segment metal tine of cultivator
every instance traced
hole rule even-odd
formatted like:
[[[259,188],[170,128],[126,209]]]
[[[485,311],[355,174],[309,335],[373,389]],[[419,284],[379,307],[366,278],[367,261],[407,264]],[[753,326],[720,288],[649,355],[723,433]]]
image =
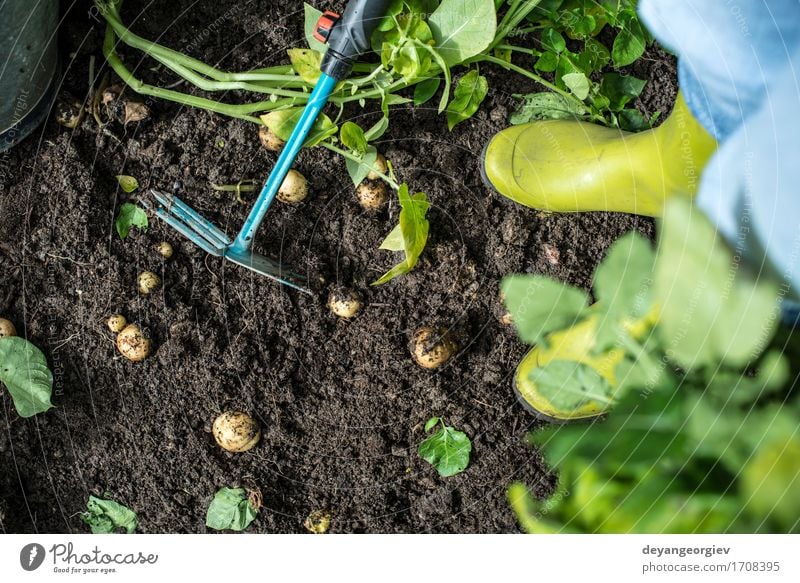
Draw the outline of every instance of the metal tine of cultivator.
[[[146,199],[141,201],[146,208],[153,210],[158,217],[205,251],[213,255],[223,257],[243,267],[305,293],[311,293],[304,285],[306,278],[298,274],[288,271],[279,263],[259,254],[248,251],[239,251],[232,247],[231,240],[224,232],[174,195],[151,189],[151,194],[156,204],[152,204]]]
[[[228,248],[225,254],[225,258],[235,263],[267,277],[275,280],[287,286],[302,292],[311,294],[310,290],[304,286],[306,279],[304,276],[288,271],[280,264],[262,255],[250,252],[240,253]]]
[[[231,240],[224,231],[215,226],[212,222],[208,220],[174,195],[152,190],[151,193],[163,210],[175,216],[195,232],[213,245],[224,250],[231,244]]]

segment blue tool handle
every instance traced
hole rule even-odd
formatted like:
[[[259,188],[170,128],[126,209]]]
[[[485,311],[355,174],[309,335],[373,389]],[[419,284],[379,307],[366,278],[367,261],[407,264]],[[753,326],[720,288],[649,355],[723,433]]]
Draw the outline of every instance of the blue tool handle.
[[[339,80],[345,79],[349,74],[353,64],[359,57],[371,50],[371,38],[372,34],[387,13],[391,0],[349,0],[341,18],[328,33],[327,43],[328,48],[321,64],[321,68],[326,74]]]
[[[303,112],[292,133],[283,148],[274,167],[262,189],[241,230],[231,247],[235,251],[243,252],[250,249],[255,234],[267,211],[295,160],[319,114],[326,104],[329,96],[337,84],[337,80],[323,73],[318,80],[311,94]]]

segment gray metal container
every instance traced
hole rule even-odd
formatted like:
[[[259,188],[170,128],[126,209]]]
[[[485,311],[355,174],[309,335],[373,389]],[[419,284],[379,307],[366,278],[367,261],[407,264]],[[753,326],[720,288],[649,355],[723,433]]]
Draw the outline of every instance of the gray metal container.
[[[56,90],[56,72],[58,67],[57,50],[57,29],[59,14],[58,0],[0,0],[0,152],[10,148],[32,132],[46,117]]]

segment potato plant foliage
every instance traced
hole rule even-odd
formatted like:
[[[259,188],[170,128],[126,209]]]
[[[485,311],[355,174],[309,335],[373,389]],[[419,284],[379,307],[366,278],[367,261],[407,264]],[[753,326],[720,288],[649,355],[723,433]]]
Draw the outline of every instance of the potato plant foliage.
[[[633,0],[395,0],[370,40],[374,54],[355,64],[351,77],[339,83],[329,100],[333,111],[320,116],[304,146],[322,146],[342,156],[354,185],[358,186],[368,174],[375,174],[397,191],[402,187],[392,175],[383,174],[377,164],[377,142],[389,128],[391,108],[411,103],[420,108],[439,95],[435,106],[451,130],[473,118],[491,89],[480,67],[500,67],[535,82],[542,88],[539,92],[516,96],[520,105],[510,118],[511,124],[550,118],[577,118],[631,130],[646,129],[656,117],[647,120],[630,104],[643,90],[645,82],[619,70],[640,58],[651,39],[638,21]],[[107,25],[103,55],[120,78],[138,92],[265,125],[281,140],[287,140],[318,77],[325,46],[312,36],[321,11],[306,3],[304,8],[306,46],[289,48],[285,65],[240,72],[223,71],[136,35],[124,25],[121,14],[122,0],[94,0]],[[145,53],[198,89],[209,93],[239,91],[259,94],[254,102],[230,104],[216,99],[148,85],[135,77],[115,51],[118,41]],[[366,109],[370,123],[362,127],[349,119],[339,123],[349,103]],[[405,241],[406,261],[391,271],[396,277],[414,267],[417,242]],[[614,30],[612,45],[606,47],[597,37],[606,27]],[[377,102],[379,108],[368,108],[368,102]]]
[[[587,425],[551,427],[530,436],[560,473],[559,489],[549,501],[534,501],[523,484],[515,484],[508,493],[523,528],[531,532],[797,532],[800,503],[793,493],[800,483],[800,438],[795,429],[800,418],[800,400],[785,391],[790,377],[788,358],[770,344],[776,332],[779,287],[772,279],[750,275],[699,211],[685,201],[670,201],[663,219],[657,253],[639,235],[627,235],[614,244],[593,277],[596,303],[589,306],[586,292],[539,276],[511,276],[502,282],[507,305],[523,340],[547,346],[549,335],[591,318],[597,321],[594,356],[613,350],[625,353],[615,370],[616,384],[608,383],[586,364],[556,359],[530,373],[539,391],[560,408],[578,407],[591,400],[608,412],[606,420]],[[639,327],[645,315],[657,313],[653,328]]]

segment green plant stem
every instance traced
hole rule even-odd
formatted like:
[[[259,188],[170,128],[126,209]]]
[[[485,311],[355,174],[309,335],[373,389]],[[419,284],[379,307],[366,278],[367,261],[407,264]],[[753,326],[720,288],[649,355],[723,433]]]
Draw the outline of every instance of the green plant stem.
[[[582,109],[586,108],[584,103],[571,94],[559,88],[555,85],[542,77],[519,66],[488,54],[482,54],[469,60],[471,62],[488,62],[499,65],[522,75],[542,85],[552,91],[558,93],[567,99],[573,102]]]
[[[516,45],[501,44],[494,48],[498,50],[507,50],[515,52],[518,52],[534,56],[538,56],[539,52],[534,49],[516,46]]]
[[[107,22],[113,29],[120,41],[133,48],[137,49],[162,62],[165,66],[178,65],[192,70],[216,81],[226,82],[249,81],[274,81],[280,83],[298,81],[300,76],[288,73],[292,70],[284,66],[277,68],[268,68],[241,74],[221,71],[201,61],[159,44],[142,38],[132,32],[122,23],[119,14],[113,9],[101,11]]]
[[[134,76],[125,66],[114,51],[116,37],[113,28],[109,26],[106,30],[103,46],[103,54],[109,64],[124,83],[139,94],[151,96],[202,109],[261,124],[261,120],[250,114],[287,107],[291,105],[292,100],[263,101],[240,105],[224,104],[216,101],[146,84]]]
[[[536,7],[541,0],[525,0],[521,2],[518,0],[514,0],[514,2],[506,13],[499,26],[494,40],[487,50],[488,53],[493,50],[497,45],[502,43],[510,33],[516,29],[520,24]]]
[[[329,150],[340,155],[345,158],[357,163],[362,163],[361,159],[353,154],[334,145],[328,142],[322,142],[318,144]],[[390,177],[383,173],[373,169],[372,171],[392,187],[395,191],[399,189],[399,184]]]
[[[620,343],[630,355],[632,355],[639,364],[646,370],[648,381],[655,385],[661,377],[664,372],[664,368],[660,362],[655,359],[645,348],[642,344],[635,340],[629,335],[624,332],[620,334]]]

